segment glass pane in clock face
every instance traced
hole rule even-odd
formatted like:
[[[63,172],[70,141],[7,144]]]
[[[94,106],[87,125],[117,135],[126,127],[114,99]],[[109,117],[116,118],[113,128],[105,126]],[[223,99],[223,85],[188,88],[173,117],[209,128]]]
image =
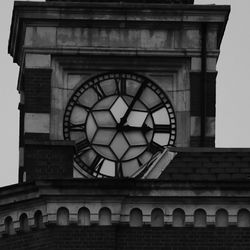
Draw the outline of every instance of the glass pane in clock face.
[[[174,112],[171,104],[165,93],[154,83],[146,77],[131,73],[120,72],[111,72],[94,77],[90,79],[77,89],[69,101],[65,111],[64,120],[64,136],[66,140],[74,140],[76,144],[75,162],[88,176],[101,177],[114,177],[119,178],[136,176],[142,169],[146,167],[146,163],[157,153],[163,151],[165,146],[173,146],[175,141],[176,133],[176,122]]]

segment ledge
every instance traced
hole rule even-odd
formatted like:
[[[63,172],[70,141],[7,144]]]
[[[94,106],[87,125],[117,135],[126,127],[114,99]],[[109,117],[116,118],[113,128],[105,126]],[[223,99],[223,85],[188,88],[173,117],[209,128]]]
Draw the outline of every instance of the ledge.
[[[98,3],[104,2],[121,3],[119,2],[128,3],[138,3],[145,4],[152,3],[156,4],[160,3],[169,4],[193,4],[194,2],[194,0],[46,0],[46,2],[100,2]]]
[[[66,147],[70,146],[74,147],[75,146],[75,142],[74,141],[56,140],[41,141],[30,139],[26,139],[25,141],[25,145],[36,145],[53,146],[68,146]]]
[[[198,196],[202,196],[202,192],[218,190],[220,193],[223,189],[226,193],[227,189],[232,195],[232,190],[237,191],[250,192],[250,180],[240,181],[236,180],[232,181],[204,181],[200,180],[188,181],[152,180],[121,179],[74,179],[60,179],[42,180],[12,185],[3,187],[0,188],[0,200],[3,198],[9,198],[12,196],[27,195],[30,193],[36,193],[35,197],[40,196],[69,195],[80,196],[84,195],[105,196],[109,195],[116,196],[131,195],[135,197],[142,194],[146,197],[166,196],[166,191],[169,195],[174,190],[180,194],[184,191],[190,191],[191,194],[197,190],[201,191]],[[218,195],[214,192],[208,195],[209,197]]]
[[[174,147],[170,149],[172,150],[170,151],[175,152],[179,152],[202,153],[249,153],[249,158],[250,156],[250,148],[222,148],[204,147],[188,147],[190,148],[184,147],[178,147],[174,148]]]
[[[99,0],[94,1],[88,0],[90,1],[75,1],[71,2],[67,1],[49,1],[45,2],[41,1],[42,2],[28,1],[15,1],[14,4],[15,7],[53,7],[57,8],[64,7],[75,8],[76,6],[85,8],[88,7],[99,8],[97,7],[104,8],[114,8],[127,7],[133,9],[133,7],[141,10],[145,9],[150,8],[162,9],[164,6],[164,10],[189,10],[193,11],[197,10],[206,11],[230,11],[230,5],[213,5],[209,4],[205,5],[187,4],[175,4],[164,2],[158,3],[154,1],[151,1],[146,4],[142,6],[142,3],[133,1],[132,0],[127,2],[111,0],[112,1],[97,1]]]

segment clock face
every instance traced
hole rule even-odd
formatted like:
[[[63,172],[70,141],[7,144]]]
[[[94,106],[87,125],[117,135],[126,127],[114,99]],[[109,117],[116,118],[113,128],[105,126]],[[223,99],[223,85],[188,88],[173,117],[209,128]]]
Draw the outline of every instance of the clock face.
[[[118,72],[112,72],[93,77],[81,85],[75,92],[67,105],[64,117],[64,138],[67,140],[73,140],[76,144],[76,152],[74,158],[75,167],[87,176],[102,177],[134,177],[156,153],[163,151],[165,146],[173,146],[175,141],[176,133],[176,122],[174,112],[171,103],[163,91],[154,83],[146,77],[132,73]]]

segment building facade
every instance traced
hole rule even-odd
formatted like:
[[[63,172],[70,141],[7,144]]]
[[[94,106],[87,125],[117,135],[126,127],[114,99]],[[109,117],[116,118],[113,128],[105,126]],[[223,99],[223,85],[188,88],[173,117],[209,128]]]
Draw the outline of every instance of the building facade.
[[[15,2],[9,42],[9,53],[20,67],[18,90],[20,94],[20,145],[19,184],[0,189],[0,249],[110,249],[250,249],[250,205],[249,201],[250,149],[215,149],[216,65],[230,10],[230,6],[210,5],[194,5],[192,0],[125,1],[49,0],[45,2]]]

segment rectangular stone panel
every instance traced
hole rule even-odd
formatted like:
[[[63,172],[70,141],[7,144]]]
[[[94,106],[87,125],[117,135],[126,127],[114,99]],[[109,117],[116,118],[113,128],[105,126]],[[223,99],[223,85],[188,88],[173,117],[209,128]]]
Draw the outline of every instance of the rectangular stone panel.
[[[40,47],[56,46],[56,27],[27,27],[26,30],[25,36],[25,40],[24,42],[25,46]]]
[[[218,38],[217,29],[215,26],[212,30],[212,27],[209,31],[208,29],[207,40],[207,49],[210,50],[214,50],[218,49]]]
[[[25,113],[24,120],[24,133],[48,133],[49,135],[50,129],[50,114],[43,113]]]
[[[67,103],[72,93],[72,90],[56,88],[52,88],[52,107],[51,114],[50,133],[51,139],[56,140],[63,140],[63,120],[65,109],[67,105]]]
[[[51,66],[51,60],[50,55],[46,54],[33,54],[27,53],[25,57],[25,67],[28,68],[50,68]]]
[[[176,119],[177,125],[176,123],[177,129],[176,147],[187,147],[189,146],[190,136],[190,112],[176,112]]]
[[[95,47],[118,48],[129,48],[152,49],[174,49],[174,39],[175,39],[173,30],[153,30],[147,29],[125,28],[119,28],[121,27],[113,28],[104,27],[96,28],[72,28],[59,27],[57,30],[57,46],[62,47]]]
[[[182,43],[182,48],[187,48],[196,49],[201,47],[201,37],[199,29],[195,29],[191,30],[187,29],[189,30],[184,30],[183,34]]]
[[[173,26],[171,27],[159,27],[152,29],[152,27],[121,27],[122,24],[117,23],[114,27],[109,27],[98,24],[93,27],[26,27],[25,46],[38,48],[47,47],[51,48],[59,47],[72,48],[76,47],[99,48],[120,48],[160,50],[179,49],[183,48],[188,49],[199,49],[201,45],[200,38],[200,33],[198,28],[182,28]]]

